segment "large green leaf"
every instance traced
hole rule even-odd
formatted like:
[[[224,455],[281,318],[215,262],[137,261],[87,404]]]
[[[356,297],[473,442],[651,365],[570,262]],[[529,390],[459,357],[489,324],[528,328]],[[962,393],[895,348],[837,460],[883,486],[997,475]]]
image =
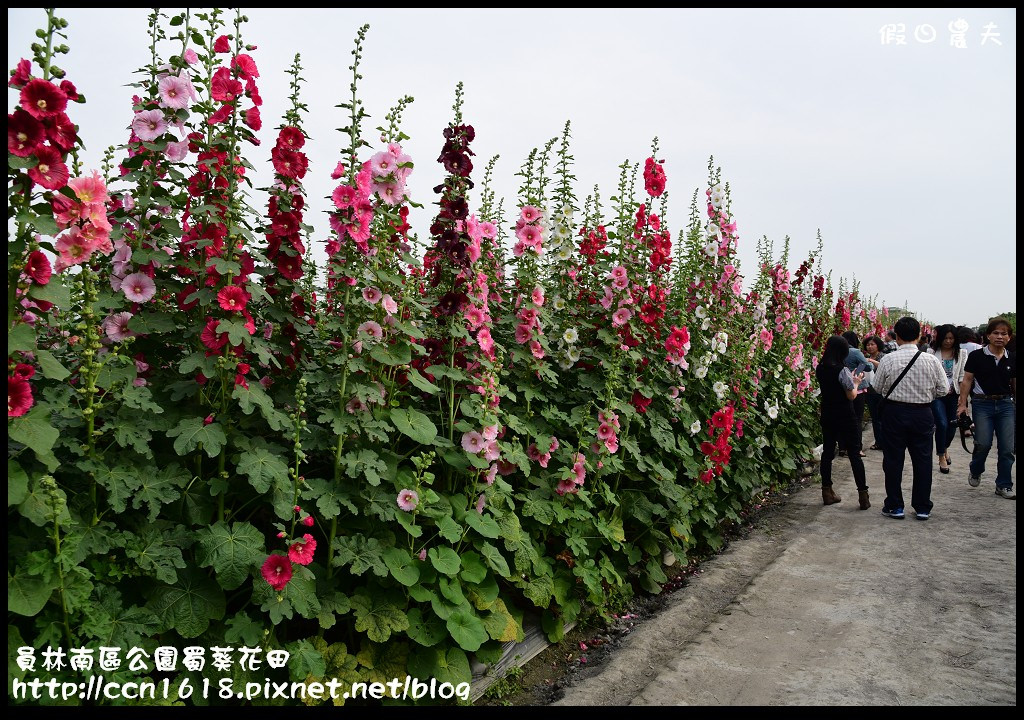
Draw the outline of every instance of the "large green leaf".
[[[186,568],[180,547],[170,544],[168,536],[151,526],[146,526],[138,536],[126,532],[125,552],[128,557],[135,560],[141,569],[153,575],[159,580],[169,584],[177,583],[178,575],[176,568]]]
[[[218,457],[226,440],[221,424],[214,422],[206,425],[203,418],[187,418],[182,420],[172,429],[167,431],[167,436],[177,438],[174,443],[175,452],[180,456],[186,455],[196,449],[201,443],[206,454],[211,458]]]
[[[196,549],[196,558],[200,567],[213,567],[217,575],[217,582],[226,590],[232,590],[240,586],[266,554],[264,537],[254,526],[244,522],[236,522],[230,526],[222,521],[209,528],[202,528],[197,533],[199,543]]]
[[[418,560],[414,560],[410,552],[401,548],[392,547],[384,551],[383,559],[393,577],[405,586],[412,586],[419,580],[420,574]]]
[[[432,383],[423,376],[419,371],[414,368],[410,368],[407,372],[407,377],[411,384],[422,391],[431,394],[437,394],[441,389]]]
[[[30,617],[39,613],[49,599],[54,588],[59,584],[59,580],[48,582],[41,577],[27,574],[23,569],[17,567],[14,575],[8,574],[8,611],[17,614]]]
[[[351,602],[355,617],[355,629],[360,632],[365,632],[370,640],[377,642],[386,642],[393,633],[409,629],[409,620],[396,601],[388,594],[377,592],[372,595],[368,595],[363,592],[358,592],[352,597]]]
[[[336,537],[334,541],[334,547],[335,553],[332,562],[336,567],[350,566],[350,571],[356,575],[361,575],[371,569],[377,577],[386,577],[389,571],[383,557],[384,549],[376,538],[366,538],[360,535]]]
[[[392,366],[409,364],[411,357],[411,347],[409,343],[404,341],[397,341],[393,345],[389,346],[378,344],[373,346],[370,351],[371,357],[383,364]]]
[[[398,430],[420,444],[431,444],[438,433],[436,427],[426,415],[416,410],[409,408],[392,408],[390,416],[393,423]]]
[[[483,581],[487,574],[487,569],[483,563],[480,555],[473,551],[468,551],[461,554],[461,566],[460,577],[468,583],[479,583]]]
[[[495,539],[501,537],[501,528],[491,515],[482,515],[472,510],[466,513],[465,519],[465,523],[475,530],[481,535],[488,538]]]
[[[428,552],[428,556],[432,565],[440,572],[450,577],[454,577],[459,572],[461,565],[460,557],[453,549],[446,547],[433,547]]]
[[[178,581],[172,585],[159,585],[152,593],[148,607],[159,617],[163,628],[176,630],[185,639],[197,637],[207,630],[211,620],[222,620],[225,609],[225,599],[222,589],[202,571],[191,567],[178,574]]]
[[[240,454],[237,466],[238,471],[248,477],[251,485],[258,493],[264,493],[268,491],[275,481],[283,481],[288,479],[288,465],[279,457],[266,448],[258,447]]]
[[[453,686],[463,683],[469,683],[473,680],[468,658],[465,652],[459,647],[446,648],[442,646],[435,648],[422,648],[410,656],[408,666],[410,674],[424,681],[436,678],[438,683],[449,683]]]
[[[28,476],[22,467],[14,459],[8,459],[8,507],[19,504],[27,497],[28,491]]]
[[[48,417],[50,408],[46,408],[44,412],[37,412],[36,408],[26,415],[9,420],[8,429],[10,439],[23,444],[33,450],[37,456],[48,456],[59,436],[59,431],[50,424]]]
[[[406,632],[409,637],[419,644],[428,647],[435,645],[449,635],[444,623],[431,611],[417,607],[408,612],[409,627]]]
[[[9,330],[8,337],[8,354],[10,355],[18,351],[35,351],[36,347],[36,333],[34,327],[25,323],[19,323]]]
[[[507,562],[498,549],[488,543],[482,543],[478,548],[489,566],[500,576],[507,578],[510,576],[510,570]]]
[[[483,621],[469,610],[457,610],[451,614],[447,620],[446,625],[452,637],[459,645],[463,649],[469,652],[477,650],[489,637]]]
[[[46,350],[35,350],[36,359],[44,376],[52,380],[61,381],[68,377],[70,373],[55,357],[52,353]]]
[[[164,506],[177,500],[181,494],[181,489],[190,481],[190,475],[174,462],[153,473],[142,473],[140,480],[141,484],[132,499],[132,507],[141,508],[143,504],[147,504],[149,509],[148,520],[151,522],[155,520]]]

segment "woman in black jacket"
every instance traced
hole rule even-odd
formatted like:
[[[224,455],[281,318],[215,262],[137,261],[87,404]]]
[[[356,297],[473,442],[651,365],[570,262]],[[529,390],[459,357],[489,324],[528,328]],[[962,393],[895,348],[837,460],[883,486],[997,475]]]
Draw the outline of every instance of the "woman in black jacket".
[[[816,373],[821,395],[821,425],[823,444],[820,468],[822,480],[822,494],[824,505],[842,502],[832,489],[832,465],[838,441],[849,450],[848,456],[858,490],[860,509],[865,510],[870,507],[865,468],[860,453],[862,443],[860,423],[856,419],[852,402],[857,396],[858,385],[864,380],[864,373],[852,374],[844,363],[849,352],[849,343],[842,336],[832,336],[826,343],[824,353],[816,369]]]

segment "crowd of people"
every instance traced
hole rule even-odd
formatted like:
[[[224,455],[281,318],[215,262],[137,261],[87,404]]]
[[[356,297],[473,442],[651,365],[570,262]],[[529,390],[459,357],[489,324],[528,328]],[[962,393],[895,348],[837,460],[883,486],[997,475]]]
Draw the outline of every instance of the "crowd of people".
[[[864,409],[869,413],[874,438],[869,450],[882,451],[885,496],[881,514],[897,520],[906,517],[902,480],[905,459],[909,453],[912,466],[911,506],[917,519],[926,521],[932,513],[931,489],[934,456],[941,474],[950,474],[951,460],[948,450],[958,431],[972,436],[974,446],[966,480],[971,487],[979,487],[994,442],[997,449],[995,495],[1015,500],[1011,471],[1015,458],[1015,340],[1010,322],[1004,317],[993,318],[980,334],[965,326],[939,325],[925,335],[917,319],[905,316],[897,321],[885,340],[873,335],[861,341],[853,331],[829,338],[816,368],[821,402],[820,422],[823,441],[820,465],[823,503],[828,506],[842,501],[833,488],[832,467],[836,455],[848,456],[857,489],[860,510],[869,509],[870,503],[862,444]]]

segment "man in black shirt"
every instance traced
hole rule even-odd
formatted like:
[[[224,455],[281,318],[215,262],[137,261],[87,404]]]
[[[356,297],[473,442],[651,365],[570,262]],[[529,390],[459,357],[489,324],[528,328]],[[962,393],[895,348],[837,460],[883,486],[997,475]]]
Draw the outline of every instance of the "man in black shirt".
[[[1006,318],[998,317],[990,321],[986,329],[988,345],[969,354],[966,364],[957,412],[958,416],[967,412],[969,396],[973,407],[975,428],[975,446],[970,465],[968,482],[973,487],[979,486],[994,435],[998,445],[996,487],[996,494],[1007,499],[1015,499],[1011,471],[1015,458],[1015,358],[1005,349],[1012,335],[1012,329]]]

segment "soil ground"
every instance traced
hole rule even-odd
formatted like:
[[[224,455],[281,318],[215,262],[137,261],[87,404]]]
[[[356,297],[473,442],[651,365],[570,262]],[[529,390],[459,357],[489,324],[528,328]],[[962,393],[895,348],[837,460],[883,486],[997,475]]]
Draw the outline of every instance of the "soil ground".
[[[969,455],[955,442],[950,474],[940,474],[935,463],[932,499],[935,505],[930,520],[917,521],[910,508],[910,462],[906,463],[903,486],[909,515],[900,521],[879,514],[885,496],[880,451],[865,451],[872,508],[860,511],[848,461],[837,457],[834,468],[835,489],[844,502],[823,507],[818,475],[798,481],[784,491],[755,500],[749,523],[735,530],[725,550],[700,564],[683,568],[660,596],[637,599],[605,625],[578,628],[522,669],[514,683],[507,683],[483,702],[517,705],[1016,705],[1016,503],[994,495],[994,450],[979,489],[966,484]],[[870,428],[865,434],[865,447],[871,442]]]

